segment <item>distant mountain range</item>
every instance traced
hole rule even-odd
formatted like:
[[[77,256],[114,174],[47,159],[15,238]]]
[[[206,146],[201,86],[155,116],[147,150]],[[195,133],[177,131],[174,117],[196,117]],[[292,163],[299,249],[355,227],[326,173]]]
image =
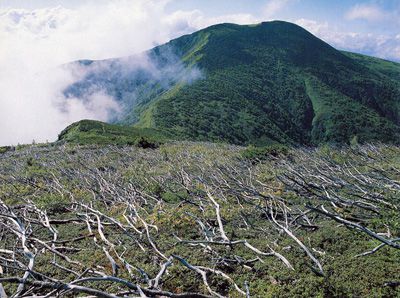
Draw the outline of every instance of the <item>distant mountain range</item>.
[[[337,50],[297,25],[280,21],[274,21],[253,25],[220,24],[183,36],[151,50],[143,55],[100,61],[77,61],[86,72],[84,78],[64,91],[67,97],[83,97],[89,93],[100,89],[117,99],[123,108],[123,112],[112,119],[113,124],[154,129],[176,138],[200,141],[219,141],[243,145],[248,144],[263,145],[276,142],[291,144],[315,145],[327,142],[334,143],[347,143],[353,140],[364,141],[400,142],[400,64],[366,56]],[[63,132],[63,137],[68,136],[68,130]]]

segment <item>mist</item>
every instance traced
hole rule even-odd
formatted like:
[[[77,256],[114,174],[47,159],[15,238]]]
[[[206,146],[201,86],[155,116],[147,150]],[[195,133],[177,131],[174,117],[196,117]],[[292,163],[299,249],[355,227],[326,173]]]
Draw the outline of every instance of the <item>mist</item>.
[[[71,97],[67,99],[63,92],[65,88],[84,77],[85,72],[74,64],[68,65],[64,64],[83,58],[102,59],[127,55],[143,51],[172,37],[168,31],[164,32],[157,30],[160,25],[153,21],[161,18],[163,6],[149,1],[117,1],[101,5],[87,5],[71,10],[60,7],[32,10],[8,10],[0,13],[0,38],[2,42],[0,53],[0,145],[37,142],[54,141],[61,130],[71,123],[83,119],[92,119],[107,121],[111,116],[121,110],[118,102],[101,89],[87,95],[84,99]],[[138,30],[145,25],[146,31]]]
[[[7,145],[23,143],[54,141],[61,130],[73,122],[83,119],[92,119],[108,121],[123,111],[126,107],[103,87],[83,93],[84,98],[66,95],[65,89],[84,78],[89,70],[70,62],[85,59],[99,60],[117,57],[126,57],[143,52],[155,46],[166,42],[185,33],[189,33],[224,19],[241,23],[255,21],[247,15],[238,15],[222,17],[217,20],[204,18],[199,11],[192,12],[178,11],[171,13],[164,12],[168,1],[129,0],[117,0],[104,3],[87,2],[75,9],[67,9],[60,6],[34,10],[18,9],[0,9],[0,145]],[[146,67],[153,76],[164,75],[167,67],[160,71],[144,57],[141,67]],[[199,75],[194,71],[185,75],[195,78]],[[183,72],[173,68],[170,75],[177,71],[182,75]],[[127,67],[130,72],[135,65],[130,64]]]
[[[172,48],[164,46],[154,51],[150,51],[126,57],[96,61],[85,60],[65,65],[70,71],[76,74],[72,84],[68,85],[63,91],[64,102],[76,101],[95,110],[99,120],[111,122],[122,122],[126,124],[134,124],[138,119],[136,114],[132,112],[138,104],[149,101],[164,92],[177,83],[190,84],[204,77],[204,73],[195,65],[187,66]]]

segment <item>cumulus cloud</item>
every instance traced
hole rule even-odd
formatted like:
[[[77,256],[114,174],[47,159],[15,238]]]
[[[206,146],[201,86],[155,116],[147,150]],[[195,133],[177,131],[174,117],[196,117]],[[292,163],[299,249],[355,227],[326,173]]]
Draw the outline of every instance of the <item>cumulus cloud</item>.
[[[250,14],[237,14],[208,18],[200,11],[177,11],[168,15],[165,11],[169,0],[114,0],[101,2],[84,2],[75,9],[67,9],[61,6],[30,10],[24,9],[0,9],[0,136],[0,145],[31,142],[33,138],[37,141],[55,140],[59,131],[72,122],[85,118],[96,119],[105,121],[120,108],[114,98],[101,89],[87,95],[84,101],[79,98],[66,98],[63,90],[86,74],[80,69],[72,69],[58,66],[80,59],[102,59],[127,56],[144,51],[171,39],[220,22],[251,23],[259,21]],[[192,73],[187,76],[194,78],[196,74]]]
[[[375,25],[392,26],[400,26],[400,1],[399,4],[394,6],[391,10],[385,9],[378,5],[374,3],[364,4],[357,4],[350,8],[345,14],[345,19],[350,20],[348,21],[361,20]]]
[[[370,21],[381,21],[386,19],[389,15],[389,13],[385,11],[378,6],[374,4],[356,4],[355,6],[351,7],[347,13],[345,15],[347,19],[351,20],[355,20],[360,19]]]
[[[167,16],[164,21],[165,25],[175,28],[175,32],[178,36],[186,33],[205,28],[212,25],[222,23],[250,24],[257,23],[263,20],[258,18],[251,14],[230,14],[213,17],[205,16],[203,12],[199,10],[187,11],[178,10]]]
[[[82,7],[76,10],[70,10],[60,7],[32,10],[14,9],[0,11],[0,39],[2,43],[0,50],[0,117],[0,145],[31,142],[33,138],[38,141],[54,140],[61,129],[72,122],[85,118],[107,120],[109,112],[117,112],[119,108],[115,101],[100,90],[83,101],[71,97],[68,102],[61,91],[80,78],[79,70],[59,66],[64,63],[85,57],[100,59],[115,55],[124,55],[145,49],[161,39],[161,35],[154,34],[158,28],[148,28],[154,32],[149,39],[142,30],[134,30],[159,13],[156,5],[141,3],[121,7],[108,4],[102,7]]]
[[[294,2],[296,0],[268,0],[265,5],[263,9],[263,17],[267,19],[268,19],[277,15],[276,14],[285,8],[290,4]]]
[[[400,35],[383,35],[367,33],[361,33],[341,30],[338,26],[331,25],[327,22],[319,22],[314,20],[304,19],[295,20],[295,23],[303,27],[315,35],[339,49],[363,53],[369,55],[391,60],[400,61]]]

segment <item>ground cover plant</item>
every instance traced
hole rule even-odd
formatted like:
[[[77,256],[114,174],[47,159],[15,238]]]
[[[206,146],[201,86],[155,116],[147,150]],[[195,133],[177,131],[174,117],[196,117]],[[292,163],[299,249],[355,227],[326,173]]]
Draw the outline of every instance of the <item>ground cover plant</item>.
[[[146,149],[135,146],[56,144],[26,146],[2,150],[0,154],[0,296],[26,297],[31,296],[174,297],[394,297],[399,294],[400,274],[399,268],[400,250],[400,147],[392,145],[367,145],[338,148],[324,146],[316,149],[279,147],[260,149],[206,143],[174,142]]]

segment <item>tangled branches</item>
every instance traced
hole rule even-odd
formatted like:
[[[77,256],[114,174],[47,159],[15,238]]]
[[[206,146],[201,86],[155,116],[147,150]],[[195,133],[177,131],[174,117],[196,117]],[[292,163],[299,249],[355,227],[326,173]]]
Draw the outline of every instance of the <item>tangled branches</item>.
[[[379,242],[372,250],[357,254],[361,258],[375,253],[383,247],[400,248],[398,230],[388,222],[375,223],[377,218],[399,213],[400,169],[387,160],[388,152],[397,155],[400,148],[385,146],[364,146],[356,150],[346,149],[327,152],[299,149],[290,151],[290,156],[275,158],[260,164],[253,164],[240,157],[240,148],[205,144],[172,144],[157,150],[143,150],[127,147],[30,147],[0,157],[0,297],[23,297],[37,295],[46,297],[82,294],[101,297],[201,297],[250,296],[252,291],[251,283],[265,266],[275,266],[278,270],[292,272],[303,269],[305,263],[315,275],[324,276],[324,252],[310,244],[305,238],[316,230],[323,228],[325,222],[336,222],[350,229],[359,231]]]

